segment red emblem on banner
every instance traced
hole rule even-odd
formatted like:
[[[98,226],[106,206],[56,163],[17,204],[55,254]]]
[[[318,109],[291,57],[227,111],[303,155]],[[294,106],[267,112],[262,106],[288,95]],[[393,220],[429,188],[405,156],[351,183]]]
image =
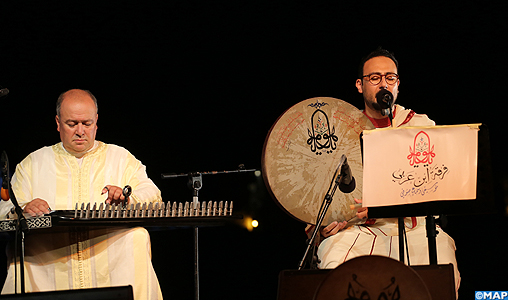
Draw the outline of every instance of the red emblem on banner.
[[[432,164],[433,159],[436,155],[434,152],[434,145],[431,145],[429,136],[425,131],[421,131],[415,136],[414,143],[414,147],[409,146],[410,153],[407,157],[411,166],[423,163],[428,164]]]

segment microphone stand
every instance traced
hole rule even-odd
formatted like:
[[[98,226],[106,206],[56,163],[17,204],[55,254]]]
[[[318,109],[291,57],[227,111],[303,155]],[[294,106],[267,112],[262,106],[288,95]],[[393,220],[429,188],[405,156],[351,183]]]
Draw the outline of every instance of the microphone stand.
[[[399,239],[398,237],[399,243],[399,259],[403,264],[405,260],[404,258],[405,252],[404,247],[405,243],[404,238],[405,234],[405,230],[404,217],[398,217],[398,231]],[[392,128],[395,128],[395,124],[393,122],[393,107],[392,103],[388,103],[388,108],[382,110],[382,114],[384,115],[388,115],[390,122]],[[409,264],[409,260],[408,258],[408,262]]]
[[[256,169],[245,169],[244,165],[240,164],[238,170],[228,171],[195,172],[191,173],[183,173],[179,174],[169,173],[164,173],[160,175],[162,179],[181,177],[187,176],[189,179],[189,186],[192,190],[193,200],[192,208],[195,212],[198,208],[198,193],[202,186],[202,174],[216,174],[235,173],[239,173],[256,171]],[[199,277],[199,249],[198,245],[199,239],[199,230],[198,226],[194,226],[194,271],[195,293],[195,299],[199,300],[200,296],[199,292],[200,288]]]
[[[405,252],[404,247],[405,226],[404,221],[404,217],[398,217],[398,224],[399,246],[399,259],[403,264],[404,262],[404,256]],[[393,107],[392,103],[387,103],[389,104],[387,109],[383,109],[382,113],[384,114],[382,115],[388,115],[390,122],[392,128],[396,128],[393,122]]]
[[[194,272],[195,288],[196,286],[195,293],[195,300],[199,300],[200,296],[199,295],[199,249],[198,243],[199,241],[199,230],[198,226],[194,226]],[[199,173],[195,173],[193,174],[189,174],[189,183],[193,191],[193,207],[194,213],[198,206],[198,193],[202,186],[202,175]]]
[[[391,102],[388,109],[388,114],[390,121],[390,125],[391,123],[392,127],[394,127],[393,120],[393,105]]]
[[[436,239],[435,220],[433,216],[429,215],[426,217],[427,223],[427,233],[429,249],[429,258],[430,264],[437,264],[436,243]],[[404,247],[405,243],[405,239],[406,234],[405,229],[404,217],[398,217],[399,253],[399,259],[403,264],[405,261],[405,251]],[[389,103],[389,107],[383,110],[383,114],[388,115],[392,128],[395,128],[395,124],[393,124],[393,107],[392,103]],[[410,264],[409,257],[409,252],[408,255],[408,265]],[[434,251],[431,250],[434,249]]]
[[[403,263],[405,262],[405,257],[404,259],[405,253],[404,247],[405,243],[405,239],[404,239],[406,232],[405,233],[405,228],[404,217],[398,217],[398,231],[399,239],[398,237],[399,243],[399,261]],[[387,112],[392,128],[395,128],[395,124],[393,122],[393,107],[392,103],[389,103],[389,107],[385,110],[385,114]],[[409,260],[409,256],[408,259],[408,264],[410,263]]]
[[[4,174],[3,175],[8,185],[8,191],[9,197],[14,206],[14,211],[17,215],[17,218],[15,234],[15,257],[17,254],[17,248],[19,245],[21,251],[20,256],[20,276],[21,294],[25,294],[24,258],[25,252],[25,233],[28,233],[29,229],[27,221],[19,204],[12,189],[10,181],[9,170],[9,163],[7,155],[4,150],[2,153],[2,161],[5,161],[6,168],[3,170]],[[15,280],[15,292],[17,295],[17,280]],[[17,268],[15,265],[15,269]]]
[[[383,116],[388,116],[390,121],[391,126],[394,127],[393,120],[393,103],[389,103],[388,106],[389,107],[385,109],[381,109],[381,112]]]
[[[323,201],[322,208],[319,213],[317,223],[315,228],[310,239],[308,239],[307,246],[303,257],[299,264],[298,270],[302,270],[305,265],[307,260],[310,260],[310,267],[315,268],[314,256],[315,250],[315,240],[324,219],[333,199],[333,197],[337,188],[341,183],[344,175],[342,172],[332,180],[333,187],[330,193],[330,188],[328,191]],[[341,169],[345,161],[345,155],[342,155],[340,163],[337,169],[336,173]],[[308,253],[312,253],[311,257]]]

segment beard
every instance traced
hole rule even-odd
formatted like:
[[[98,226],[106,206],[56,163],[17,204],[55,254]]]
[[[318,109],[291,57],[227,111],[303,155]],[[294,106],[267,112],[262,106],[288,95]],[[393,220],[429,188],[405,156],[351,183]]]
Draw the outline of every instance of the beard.
[[[369,106],[371,109],[382,112],[382,107],[378,104],[376,100],[372,101],[373,100],[369,100],[365,101],[368,107]]]
[[[384,108],[378,103],[376,97],[375,96],[371,97],[368,97],[368,99],[363,98],[367,106],[373,110],[377,111],[382,112]],[[392,108],[395,104],[396,98],[394,94],[393,104],[392,102]]]

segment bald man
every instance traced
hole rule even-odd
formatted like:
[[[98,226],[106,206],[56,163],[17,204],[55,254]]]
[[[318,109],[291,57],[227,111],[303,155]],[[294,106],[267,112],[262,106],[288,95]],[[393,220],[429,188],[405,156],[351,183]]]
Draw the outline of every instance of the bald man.
[[[107,203],[111,204],[149,202],[161,202],[161,192],[147,176],[145,166],[124,148],[96,140],[98,113],[97,101],[90,91],[74,89],[61,94],[57,101],[55,118],[61,142],[52,146],[42,148],[32,153],[19,164],[12,179],[13,190],[24,212],[34,217],[46,214],[53,210],[69,210],[82,203]],[[104,229],[84,228],[69,228],[66,232],[33,232],[25,238],[25,265],[26,291],[30,292],[131,285],[134,292],[134,299],[162,299],[159,284],[151,263],[150,238],[145,228],[108,228]],[[12,254],[9,254],[10,264],[7,277],[2,294],[14,293],[14,266]],[[10,213],[13,204],[9,201],[0,203],[0,216],[14,217]],[[132,194],[127,198],[123,197],[122,188],[127,185],[131,186]]]

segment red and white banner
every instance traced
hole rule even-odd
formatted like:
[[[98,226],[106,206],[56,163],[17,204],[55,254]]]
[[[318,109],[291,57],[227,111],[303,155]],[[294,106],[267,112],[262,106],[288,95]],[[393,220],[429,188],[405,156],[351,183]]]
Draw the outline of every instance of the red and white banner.
[[[367,130],[363,132],[364,165],[363,172],[363,205],[369,207],[395,205],[444,200],[463,200],[476,199],[478,133],[480,124],[437,126],[427,127],[408,127]]]

